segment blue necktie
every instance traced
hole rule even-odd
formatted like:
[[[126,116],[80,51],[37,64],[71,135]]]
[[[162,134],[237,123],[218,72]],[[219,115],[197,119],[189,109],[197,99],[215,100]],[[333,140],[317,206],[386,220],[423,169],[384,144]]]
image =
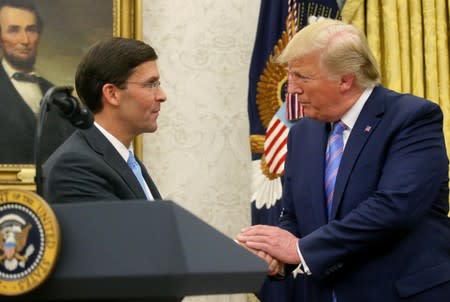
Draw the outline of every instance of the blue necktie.
[[[147,186],[145,181],[143,177],[141,168],[136,159],[134,155],[131,151],[129,151],[129,155],[127,163],[128,165],[131,169],[139,182],[142,188],[145,193],[147,199],[149,200],[153,200],[152,196],[149,196],[149,195],[147,191]]]
[[[327,214],[328,219],[330,219],[336,179],[337,174],[343,152],[344,147],[343,132],[346,128],[346,126],[343,122],[339,121],[334,124],[333,129],[328,139],[328,146],[326,154],[325,179],[325,193],[327,205]],[[337,302],[334,290],[332,293],[332,302]]]
[[[333,129],[328,139],[328,146],[326,154],[325,177],[325,194],[326,198],[328,219],[330,219],[335,186],[336,178],[344,147],[343,132],[346,128],[346,126],[343,122],[339,121],[334,124]]]

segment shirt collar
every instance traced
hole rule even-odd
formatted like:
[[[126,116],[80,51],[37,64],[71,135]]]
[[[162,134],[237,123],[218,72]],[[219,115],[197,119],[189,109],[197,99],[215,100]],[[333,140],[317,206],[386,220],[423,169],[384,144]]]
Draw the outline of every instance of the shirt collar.
[[[129,151],[134,151],[130,148],[132,147],[128,148],[114,136],[105,129],[99,124],[95,121],[94,124],[99,130],[115,148],[123,159],[124,159],[126,163],[128,160],[129,155]]]
[[[351,107],[349,111],[347,111],[341,119],[342,122],[346,125],[348,130],[352,130],[363,107],[366,102],[370,96],[374,88],[375,87],[370,87],[365,89],[353,106]]]

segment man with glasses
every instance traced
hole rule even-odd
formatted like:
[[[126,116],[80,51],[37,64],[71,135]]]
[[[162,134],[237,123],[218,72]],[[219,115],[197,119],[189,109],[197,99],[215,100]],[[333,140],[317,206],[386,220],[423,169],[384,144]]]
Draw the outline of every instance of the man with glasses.
[[[54,153],[44,165],[44,179],[43,194],[47,201],[54,203],[107,200],[146,199],[152,200],[162,198],[142,163],[136,159],[131,148],[133,141],[137,135],[156,131],[158,117],[162,102],[166,101],[166,95],[160,87],[160,76],[156,62],[157,55],[152,47],[140,41],[122,38],[111,38],[95,43],[84,57],[78,67],[75,80],[76,90],[82,101],[93,113],[95,118],[94,126],[86,130],[78,130],[62,145]]]
[[[0,137],[0,163],[17,164],[34,163],[34,141],[38,114],[42,97],[53,85],[35,72],[34,66],[36,61],[37,51],[43,29],[43,22],[33,3],[27,0],[0,0],[0,46],[3,55],[0,65],[0,102],[2,110],[0,112],[0,127],[2,131]],[[73,128],[70,123],[60,117],[54,107],[50,106],[43,132],[41,144],[41,161],[45,160],[72,132]]]

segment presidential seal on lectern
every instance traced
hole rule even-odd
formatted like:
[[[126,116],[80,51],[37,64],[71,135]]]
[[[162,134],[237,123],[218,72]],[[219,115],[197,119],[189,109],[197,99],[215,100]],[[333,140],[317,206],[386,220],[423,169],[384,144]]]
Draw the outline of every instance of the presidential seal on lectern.
[[[13,189],[0,190],[0,295],[13,296],[24,294],[34,289],[44,282],[54,267],[60,247],[60,231],[56,217],[48,204],[38,195],[29,191]]]

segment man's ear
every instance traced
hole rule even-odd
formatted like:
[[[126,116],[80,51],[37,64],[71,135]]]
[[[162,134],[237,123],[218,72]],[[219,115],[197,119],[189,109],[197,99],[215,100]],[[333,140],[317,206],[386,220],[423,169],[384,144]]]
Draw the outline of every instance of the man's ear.
[[[119,99],[120,92],[118,88],[114,85],[110,83],[108,83],[103,85],[102,90],[102,100],[103,98],[105,104],[104,105],[108,104],[115,107],[119,106],[120,102],[120,97]]]
[[[340,82],[340,90],[343,94],[344,93],[348,91],[354,86],[355,82],[355,76],[353,73],[349,73],[342,76],[341,75]]]

